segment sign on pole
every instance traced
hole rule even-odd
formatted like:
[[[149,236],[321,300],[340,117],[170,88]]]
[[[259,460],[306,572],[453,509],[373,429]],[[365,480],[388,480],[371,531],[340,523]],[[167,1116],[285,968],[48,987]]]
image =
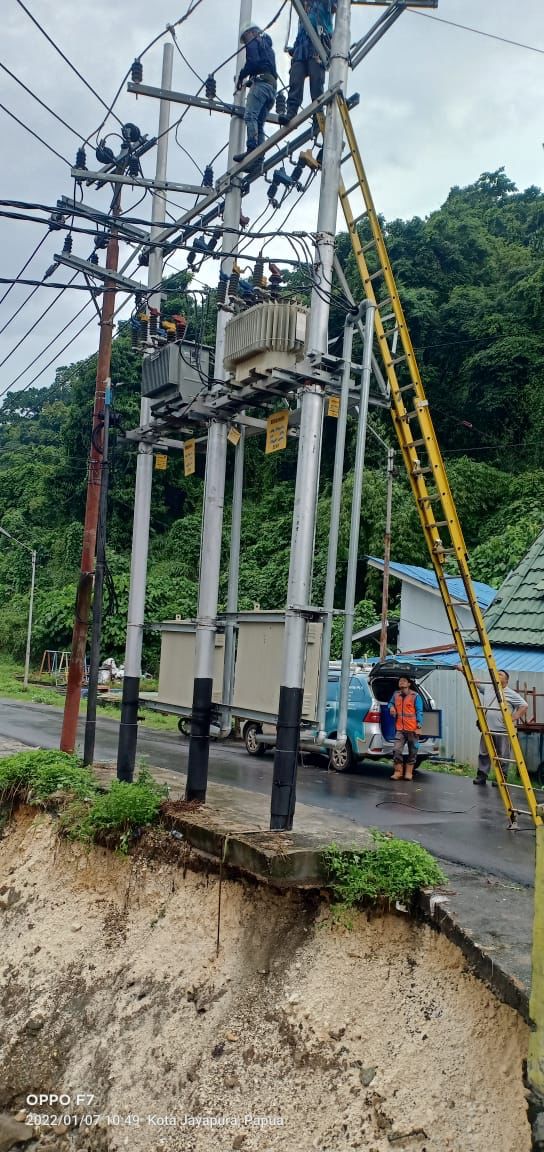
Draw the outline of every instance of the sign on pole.
[[[233,426],[229,430],[227,437],[228,441],[236,447],[241,438],[241,434],[239,430]]]
[[[161,470],[163,471],[167,469],[168,456],[165,454],[157,453],[155,456],[155,470]]]
[[[184,464],[184,474],[186,477],[195,473],[196,463],[195,459],[196,455],[195,446],[195,442],[194,438],[189,440],[185,441],[183,448]]]
[[[265,455],[285,449],[287,445],[287,435],[289,416],[289,409],[284,409],[273,413],[267,420],[267,425]]]
[[[328,400],[328,404],[327,413],[328,417],[338,419],[339,415],[340,407],[340,396],[330,396]]]

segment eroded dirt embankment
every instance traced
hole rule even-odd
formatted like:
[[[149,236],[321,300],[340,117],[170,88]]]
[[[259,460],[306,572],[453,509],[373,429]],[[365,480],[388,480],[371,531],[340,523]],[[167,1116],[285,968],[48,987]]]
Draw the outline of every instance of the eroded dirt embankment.
[[[71,1103],[31,1106],[27,1113],[101,1116],[88,1128],[43,1127],[26,1148],[114,1150],[193,1152],[240,1148],[245,1152],[337,1152],[355,1148],[370,1152],[529,1152],[530,1142],[522,1083],[522,1064],[527,1042],[526,1024],[467,972],[462,955],[444,938],[401,917],[353,916],[351,929],[334,923],[329,907],[241,882],[223,881],[219,956],[216,951],[219,880],[157,859],[122,859],[102,849],[87,850],[59,841],[50,818],[22,811],[0,842],[0,1037],[0,1112],[21,1115],[28,1094],[67,1094]],[[75,1104],[76,1094],[94,1096]]]

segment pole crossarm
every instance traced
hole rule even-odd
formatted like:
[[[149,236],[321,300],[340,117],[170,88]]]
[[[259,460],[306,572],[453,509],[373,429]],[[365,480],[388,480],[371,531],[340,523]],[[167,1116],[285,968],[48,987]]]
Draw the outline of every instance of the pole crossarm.
[[[69,267],[82,272],[86,275],[96,277],[106,282],[113,282],[118,289],[133,294],[149,294],[150,288],[145,285],[107,269],[77,257],[60,253],[54,256],[54,260]]]
[[[217,112],[231,116],[235,116],[242,120],[244,116],[244,110],[235,104],[217,100],[209,100],[186,93],[176,91],[168,92],[161,88],[130,82],[127,86],[127,91],[132,94],[146,96],[159,99],[166,98],[172,102],[212,112]],[[267,122],[276,124],[280,123],[279,117],[274,113],[269,113],[266,118]]]
[[[149,179],[114,173],[105,173],[101,171],[92,172],[86,169],[71,168],[71,176],[79,182],[89,177],[93,182],[119,184],[150,189],[157,191],[171,191],[188,195],[205,196],[209,191],[208,187],[201,185],[184,184],[166,181],[157,181]]]

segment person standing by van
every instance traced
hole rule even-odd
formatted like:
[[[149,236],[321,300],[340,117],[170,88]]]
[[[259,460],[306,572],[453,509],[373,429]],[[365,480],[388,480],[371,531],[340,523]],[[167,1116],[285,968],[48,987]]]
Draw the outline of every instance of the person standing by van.
[[[423,705],[422,700],[418,693],[414,690],[412,682],[408,677],[400,676],[398,683],[398,689],[393,695],[389,703],[390,714],[395,718],[396,735],[394,745],[394,772],[391,778],[395,780],[405,779],[412,780],[416,759],[423,717]],[[408,748],[408,756],[406,767],[404,767],[403,751],[406,744]]]

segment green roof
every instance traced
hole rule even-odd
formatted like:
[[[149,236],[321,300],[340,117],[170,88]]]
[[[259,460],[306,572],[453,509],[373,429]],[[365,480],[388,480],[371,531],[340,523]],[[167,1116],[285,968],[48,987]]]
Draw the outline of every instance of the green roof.
[[[544,532],[543,530],[519,565],[506,579],[500,588],[495,599],[484,617],[491,643],[523,647],[544,648]]]

